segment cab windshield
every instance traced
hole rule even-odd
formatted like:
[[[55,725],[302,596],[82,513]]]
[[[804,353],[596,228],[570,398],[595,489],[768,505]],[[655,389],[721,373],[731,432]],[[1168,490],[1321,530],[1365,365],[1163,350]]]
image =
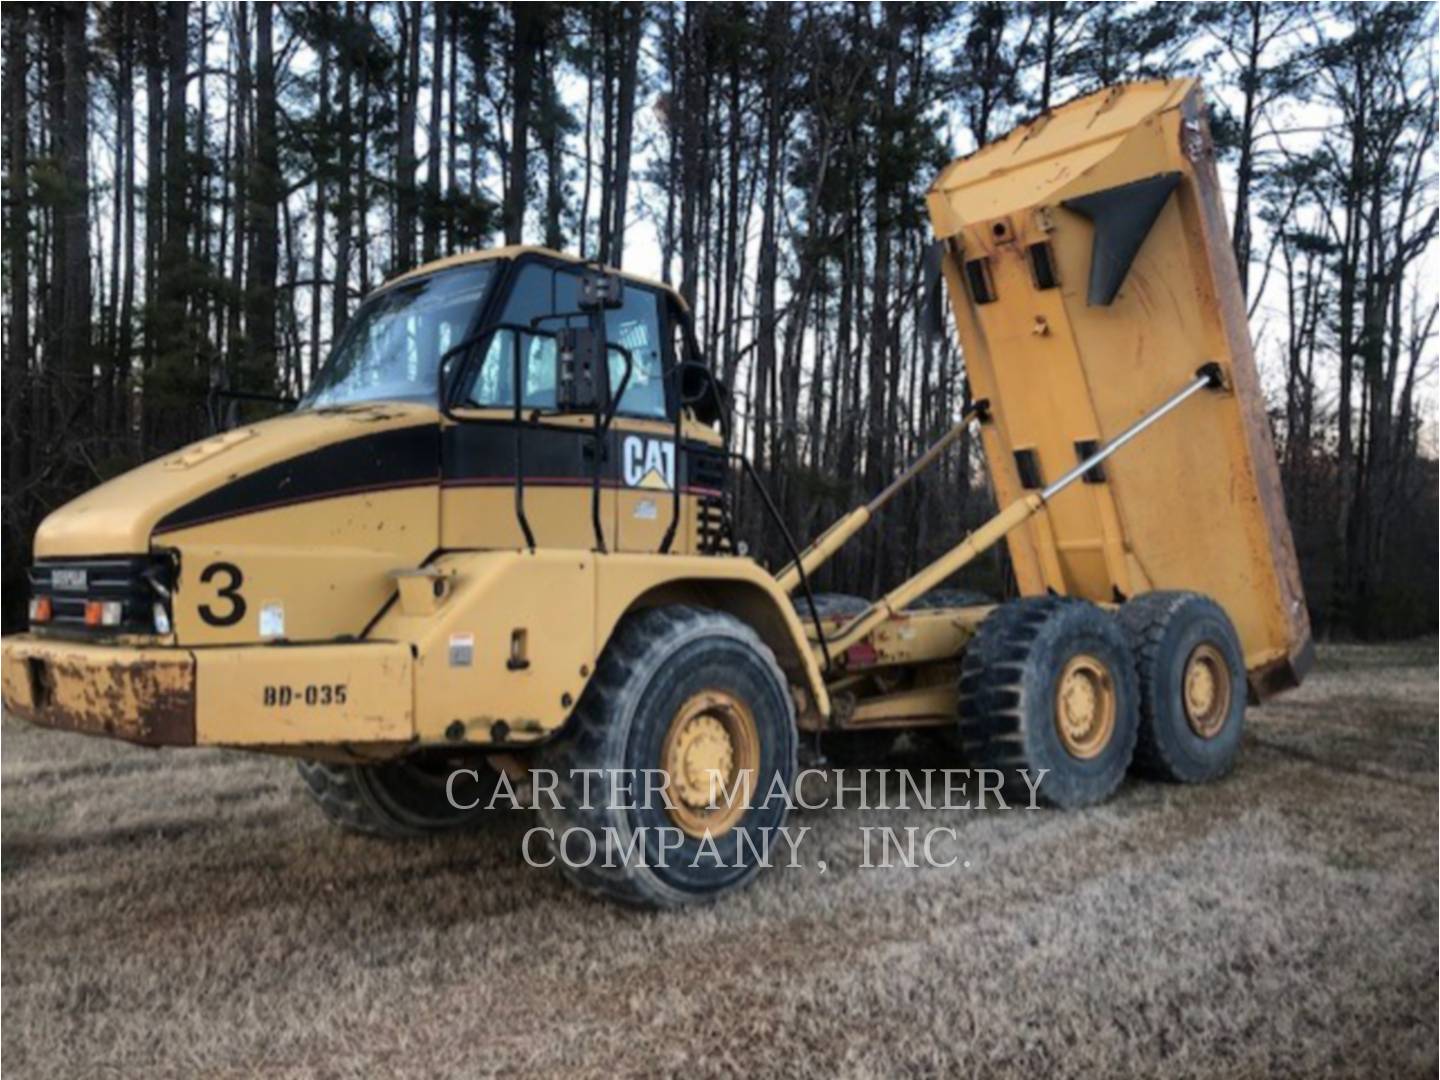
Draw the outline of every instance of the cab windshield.
[[[320,408],[383,400],[414,400],[435,402],[438,390],[438,363],[445,352],[471,334],[497,270],[495,262],[484,262],[439,272],[389,288],[362,304],[299,407]]]

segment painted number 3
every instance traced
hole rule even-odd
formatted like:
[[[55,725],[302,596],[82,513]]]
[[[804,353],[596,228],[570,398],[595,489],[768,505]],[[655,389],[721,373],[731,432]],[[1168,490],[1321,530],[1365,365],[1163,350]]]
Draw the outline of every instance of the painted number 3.
[[[206,566],[198,578],[201,584],[208,585],[218,577],[224,577],[223,584],[217,584],[216,599],[226,603],[218,612],[210,603],[199,605],[198,612],[203,621],[209,625],[222,627],[235,625],[245,616],[246,603],[239,591],[243,583],[242,571],[235,565],[228,562],[217,562]]]

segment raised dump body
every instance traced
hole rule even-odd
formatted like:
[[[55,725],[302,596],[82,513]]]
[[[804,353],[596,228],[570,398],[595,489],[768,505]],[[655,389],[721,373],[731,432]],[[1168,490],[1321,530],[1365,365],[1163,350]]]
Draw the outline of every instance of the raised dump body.
[[[989,399],[992,422],[983,425],[983,442],[998,501],[1003,507],[1052,482],[1189,381],[1204,364],[1218,363],[1230,393],[1200,394],[1066,490],[1007,538],[1019,587],[1026,596],[1053,591],[1107,604],[1151,590],[1187,589],[1220,601],[1239,631],[1252,693],[1258,699],[1299,682],[1311,660],[1309,624],[1256,368],[1199,86],[1189,79],[1136,83],[1108,89],[1047,112],[943,171],[927,196],[932,222],[946,249],[945,275],[975,399]]]

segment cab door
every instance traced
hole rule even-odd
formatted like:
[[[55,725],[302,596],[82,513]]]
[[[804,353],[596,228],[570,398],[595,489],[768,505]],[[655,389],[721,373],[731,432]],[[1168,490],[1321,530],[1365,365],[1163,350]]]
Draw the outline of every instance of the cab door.
[[[567,326],[585,326],[588,317],[578,311],[579,275],[573,265],[532,256],[520,258],[507,275],[508,284],[483,355],[473,358],[465,373],[466,384],[452,410],[457,422],[446,426],[442,441],[442,545],[446,548],[521,548],[533,541],[537,548],[594,549],[597,545],[596,520],[606,548],[614,547],[616,508],[613,449],[601,448],[599,496],[595,495],[596,452],[593,416],[587,413],[563,413],[557,410],[557,353],[555,333]],[[520,421],[515,419],[518,393]]]

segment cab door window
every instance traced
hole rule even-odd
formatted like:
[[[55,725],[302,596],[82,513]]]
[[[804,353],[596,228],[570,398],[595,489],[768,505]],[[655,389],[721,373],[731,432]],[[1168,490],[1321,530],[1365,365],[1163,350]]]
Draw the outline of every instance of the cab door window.
[[[515,400],[515,350],[520,352],[521,407],[544,411],[556,408],[556,350],[553,332],[567,325],[584,325],[584,318],[545,318],[553,315],[575,311],[579,283],[573,274],[541,263],[529,262],[522,265],[497,322],[509,325],[492,335],[482,364],[477,368],[466,403],[474,406],[514,408]],[[539,334],[513,327],[533,327]]]
[[[557,406],[555,332],[566,327],[587,327],[589,316],[578,311],[580,280],[578,272],[537,262],[523,263],[498,321],[508,326],[492,335],[484,361],[474,376],[467,403],[474,406],[514,408],[515,400],[515,348],[520,350],[521,406],[528,409],[553,410]],[[623,307],[605,312],[607,340],[628,351],[633,369],[617,411],[624,415],[664,418],[667,413],[659,297],[654,291],[626,283]],[[625,355],[620,349],[609,349],[608,363],[612,393],[618,390],[626,372]],[[516,327],[533,327],[542,333],[532,333]]]

